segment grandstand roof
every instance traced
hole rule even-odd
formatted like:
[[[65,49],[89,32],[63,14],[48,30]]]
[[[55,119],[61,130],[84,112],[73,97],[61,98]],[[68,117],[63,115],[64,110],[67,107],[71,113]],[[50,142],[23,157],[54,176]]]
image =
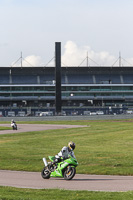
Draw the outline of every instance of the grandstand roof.
[[[68,73],[77,74],[88,73],[92,74],[93,73],[98,74],[102,74],[107,73],[107,74],[111,73],[124,74],[133,73],[133,67],[129,66],[119,67],[113,66],[115,67],[109,66],[100,66],[84,67],[75,67],[71,66],[71,67],[61,67],[62,73]],[[52,75],[55,71],[55,67],[0,67],[0,74],[9,74],[16,75],[21,74],[25,75],[28,74],[39,75],[43,74],[52,73]]]

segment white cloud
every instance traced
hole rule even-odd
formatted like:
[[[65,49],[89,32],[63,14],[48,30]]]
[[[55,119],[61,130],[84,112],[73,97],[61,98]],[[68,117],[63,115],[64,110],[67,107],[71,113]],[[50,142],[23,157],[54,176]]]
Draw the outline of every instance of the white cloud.
[[[20,57],[16,62],[14,62],[10,65],[13,66],[21,66],[21,60],[22,62],[22,66],[26,67],[39,66],[44,66],[43,61],[42,63],[42,58],[39,56],[32,55],[28,56],[24,58],[21,59]]]
[[[61,58],[62,66],[87,66],[88,63],[88,66],[119,66],[119,55],[117,58],[106,51],[97,52],[93,50],[90,46],[77,46],[77,44],[72,41],[67,41],[64,47],[64,53],[63,53]],[[43,62],[43,58],[41,56],[31,55],[22,59],[22,66],[30,67],[35,66],[55,66],[55,59],[53,58],[49,61],[46,63]],[[121,58],[121,66],[133,66],[132,64],[133,62],[133,58],[131,58],[125,59]],[[17,61],[12,63],[11,66],[21,66],[21,59],[20,57]]]
[[[23,66],[39,66],[43,65],[42,62],[42,60],[40,56],[30,55],[31,56],[27,56],[23,61]],[[28,64],[30,65],[27,65]]]
[[[116,59],[115,56],[111,55],[107,52],[106,51],[96,52],[89,46],[78,47],[75,43],[71,41],[67,41],[67,42],[64,48],[65,48],[65,51],[62,57],[62,63],[67,66],[79,66],[81,63],[81,66],[87,66],[87,59],[88,61],[88,65],[91,66],[112,66]],[[88,56],[88,60],[87,58]]]

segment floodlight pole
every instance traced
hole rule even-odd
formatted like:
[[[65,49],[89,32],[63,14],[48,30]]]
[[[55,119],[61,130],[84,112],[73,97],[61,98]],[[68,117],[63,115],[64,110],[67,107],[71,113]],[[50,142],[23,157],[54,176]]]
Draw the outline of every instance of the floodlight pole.
[[[21,62],[21,69],[22,67],[22,62],[23,58],[22,55],[22,51],[21,53],[21,58],[20,56]]]
[[[119,67],[121,67],[121,52],[119,52]]]

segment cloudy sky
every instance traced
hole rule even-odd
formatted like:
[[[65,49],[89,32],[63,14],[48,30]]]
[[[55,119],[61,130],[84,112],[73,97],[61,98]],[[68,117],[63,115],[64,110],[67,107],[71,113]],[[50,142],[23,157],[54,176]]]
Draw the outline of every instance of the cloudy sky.
[[[119,52],[121,52],[122,61],[121,65],[133,65],[133,0],[54,0],[0,0],[0,66],[4,66],[19,65],[19,60],[16,64],[16,61],[20,58],[21,52],[24,59],[23,65],[32,66],[46,66],[48,63],[53,64],[54,60],[50,61],[54,56],[55,42],[61,42],[62,52],[62,66],[80,66],[87,65],[87,54],[88,56],[88,65],[105,65],[119,65],[119,62],[116,62],[119,57]]]

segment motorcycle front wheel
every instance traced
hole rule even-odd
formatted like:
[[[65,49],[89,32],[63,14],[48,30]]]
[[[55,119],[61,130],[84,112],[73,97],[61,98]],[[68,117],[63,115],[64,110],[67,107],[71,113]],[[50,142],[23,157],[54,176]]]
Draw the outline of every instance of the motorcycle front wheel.
[[[42,178],[47,179],[51,178],[50,177],[50,172],[49,171],[45,166],[41,173]]]
[[[76,169],[73,167],[68,166],[65,170],[63,175],[65,180],[70,180],[74,177],[76,173]]]

